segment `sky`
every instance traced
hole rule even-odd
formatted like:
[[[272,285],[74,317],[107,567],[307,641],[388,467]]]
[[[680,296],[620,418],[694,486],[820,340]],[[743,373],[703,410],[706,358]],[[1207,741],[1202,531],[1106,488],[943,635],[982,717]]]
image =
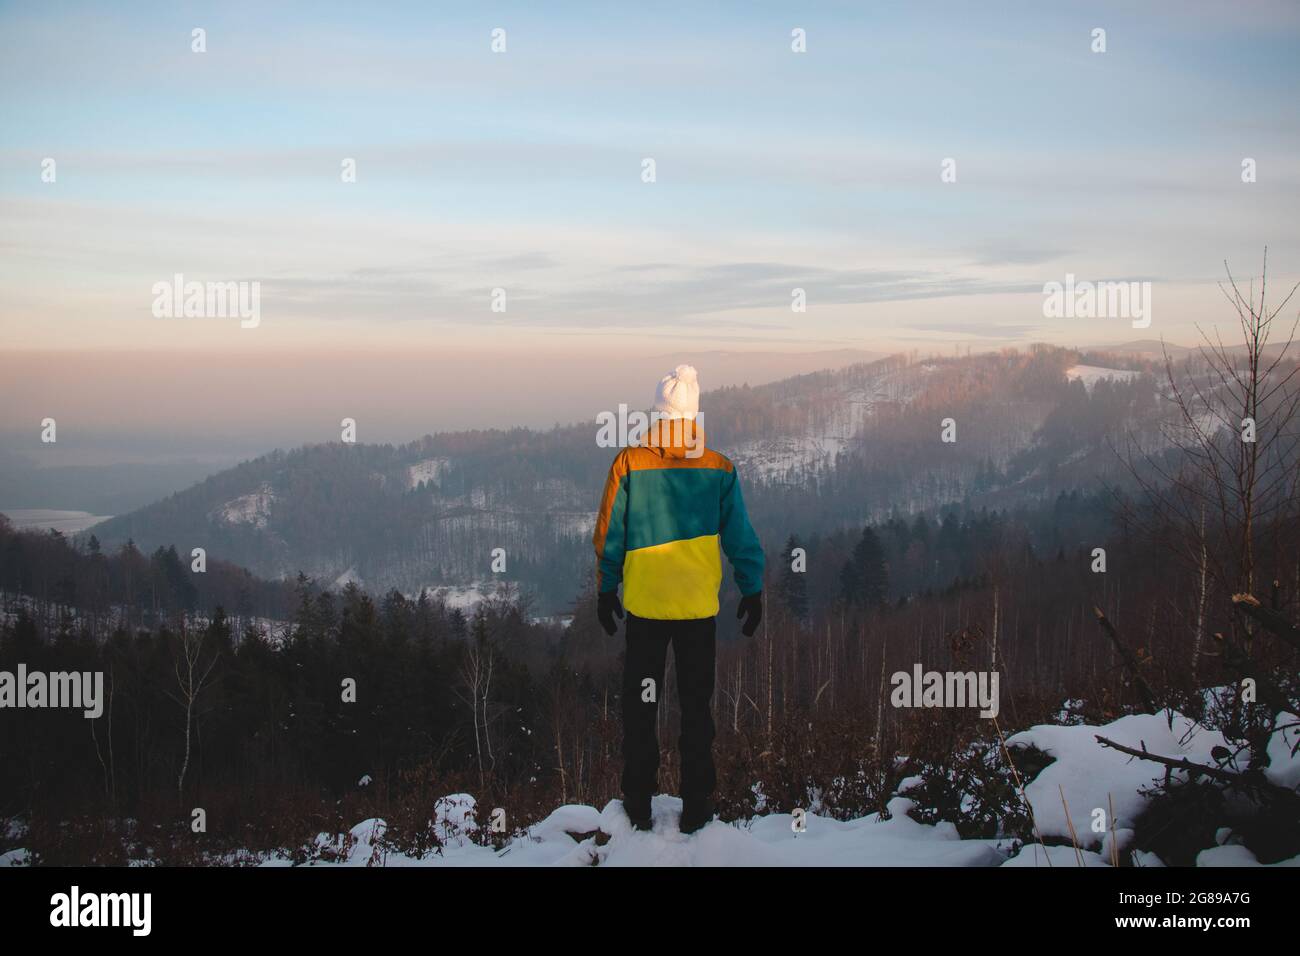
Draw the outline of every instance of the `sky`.
[[[247,408],[223,417],[237,367],[256,377],[263,420],[293,406],[297,376],[327,388],[356,356],[354,390],[373,396],[390,387],[385,357],[402,357],[442,384],[430,428],[481,418],[453,407],[489,408],[498,423],[553,421],[570,408],[560,397],[591,369],[631,369],[647,357],[723,350],[761,353],[978,349],[1031,344],[1091,345],[1160,337],[1190,345],[1196,325],[1231,322],[1219,289],[1226,259],[1239,276],[1257,275],[1265,245],[1275,282],[1300,278],[1299,5],[1291,2],[1067,3],[464,3],[0,3],[0,353],[29,359],[0,410],[0,428],[26,426],[39,406],[74,400],[73,368],[95,367],[98,394],[75,407],[89,422],[162,426],[169,402],[116,402],[164,366],[197,405],[232,429],[252,427]],[[1150,281],[1152,325],[1138,332],[1125,317],[1046,318],[1043,285],[1069,275],[1092,281]],[[156,284],[179,274],[187,281],[259,283],[259,319],[156,316]],[[654,383],[639,381],[593,402],[640,398]],[[807,311],[791,310],[793,289],[803,289]],[[1255,182],[1242,182],[1244,159],[1254,160]],[[505,52],[493,52],[493,30],[504,30]],[[796,28],[806,37],[806,53],[791,50]],[[204,30],[205,52],[194,52],[194,29]]]

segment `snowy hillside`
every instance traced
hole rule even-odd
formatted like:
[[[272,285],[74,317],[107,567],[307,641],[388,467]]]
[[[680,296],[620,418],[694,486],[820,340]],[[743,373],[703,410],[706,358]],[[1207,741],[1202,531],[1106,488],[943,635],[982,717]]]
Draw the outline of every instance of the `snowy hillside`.
[[[900,362],[883,361],[843,370],[828,380],[811,403],[807,393],[797,393],[781,399],[782,407],[805,412],[807,420],[793,433],[763,436],[738,443],[728,452],[749,480],[795,483],[820,470],[833,468],[840,453],[848,451],[866,434],[883,409],[900,409],[922,392],[936,366],[932,364],[912,365]]]
[[[425,482],[437,483],[450,464],[449,460],[445,458],[432,458],[419,461],[407,467],[407,489],[415,489]]]
[[[326,444],[273,453],[212,477],[156,505],[105,521],[95,529],[107,548],[133,539],[146,553],[159,546],[204,546],[208,553],[275,580],[304,574],[324,582],[362,581],[371,589],[417,594],[427,588],[472,588],[486,577],[513,582],[539,595],[547,613],[564,607],[581,587],[590,564],[590,540],[600,488],[616,449],[598,444],[595,421],[542,431],[517,429],[432,435],[401,446]],[[1045,350],[1029,354],[983,355],[921,361],[905,356],[802,375],[770,384],[705,392],[701,413],[710,444],[736,461],[743,478],[747,504],[760,536],[832,532],[868,519],[933,510],[954,503],[1003,507],[1038,502],[1095,482],[1117,466],[1105,441],[1128,421],[1128,392],[1091,399],[1103,380],[1122,390],[1136,385],[1137,372],[1078,363],[1075,352]],[[940,441],[940,423],[951,420],[958,430],[954,442]],[[509,555],[505,572],[490,563],[495,548]],[[1085,382],[1088,395],[1066,387],[1071,379]]]
[[[210,517],[215,521],[233,525],[248,525],[258,529],[265,529],[270,522],[272,506],[276,498],[269,483],[263,483],[254,491],[224,503],[212,512]]]

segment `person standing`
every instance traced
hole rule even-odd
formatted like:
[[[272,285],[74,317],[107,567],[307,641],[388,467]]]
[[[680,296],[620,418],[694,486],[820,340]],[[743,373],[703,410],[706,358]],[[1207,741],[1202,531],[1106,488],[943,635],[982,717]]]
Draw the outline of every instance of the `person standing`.
[[[636,829],[651,829],[651,798],[658,784],[657,706],[670,643],[673,649],[681,714],[680,755],[683,810],[678,825],[682,833],[693,833],[712,820],[716,776],[712,748],[715,730],[711,711],[715,677],[716,619],[722,574],[720,550],[728,556],[742,597],[737,613],[745,636],[752,636],[761,621],[765,556],[747,515],[734,463],[708,446],[699,422],[699,387],[696,369],[681,364],[659,382],[654,405],[654,419],[642,441],[617,453],[605,482],[593,538],[597,567],[597,616],[605,632],[613,637],[626,609],[626,650],[622,688],[623,756],[622,792],[625,810]]]

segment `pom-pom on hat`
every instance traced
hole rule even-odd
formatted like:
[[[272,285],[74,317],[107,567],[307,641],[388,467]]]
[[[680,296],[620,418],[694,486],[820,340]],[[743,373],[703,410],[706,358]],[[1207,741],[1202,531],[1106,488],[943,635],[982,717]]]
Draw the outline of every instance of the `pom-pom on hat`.
[[[654,410],[667,418],[681,418],[693,421],[697,417],[699,406],[699,388],[697,371],[693,366],[684,364],[678,366],[661,380],[656,391]]]

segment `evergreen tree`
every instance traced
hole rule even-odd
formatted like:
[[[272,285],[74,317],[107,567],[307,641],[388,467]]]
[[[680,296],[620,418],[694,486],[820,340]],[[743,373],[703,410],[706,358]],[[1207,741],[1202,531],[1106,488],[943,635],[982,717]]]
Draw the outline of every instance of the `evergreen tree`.
[[[879,538],[871,527],[866,526],[850,560],[845,563],[841,573],[841,599],[853,607],[874,607],[884,605],[888,595],[888,576],[884,553]]]
[[[796,537],[790,534],[783,552],[783,563],[782,574],[777,587],[778,597],[794,618],[801,621],[807,619],[809,604],[805,572],[793,570],[793,551],[800,546]]]

